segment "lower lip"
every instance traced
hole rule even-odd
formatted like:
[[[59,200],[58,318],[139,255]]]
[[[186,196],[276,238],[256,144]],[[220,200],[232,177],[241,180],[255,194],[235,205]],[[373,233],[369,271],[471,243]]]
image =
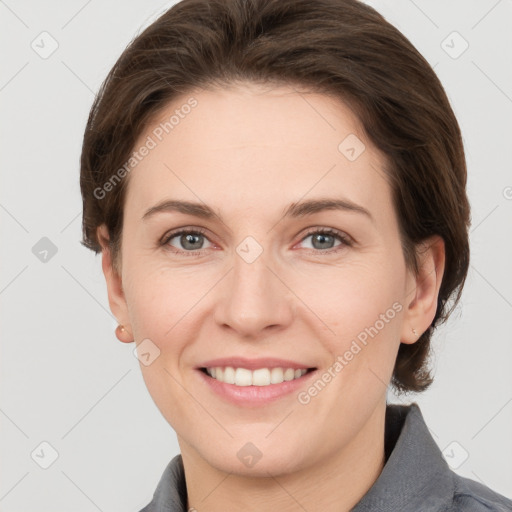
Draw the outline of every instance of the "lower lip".
[[[264,386],[239,386],[218,381],[205,373],[201,370],[196,370],[205,383],[217,394],[229,402],[241,406],[255,406],[264,405],[275,401],[297,391],[305,385],[316,372],[316,370],[310,371],[299,378],[289,381],[285,381],[279,384],[272,384]]]

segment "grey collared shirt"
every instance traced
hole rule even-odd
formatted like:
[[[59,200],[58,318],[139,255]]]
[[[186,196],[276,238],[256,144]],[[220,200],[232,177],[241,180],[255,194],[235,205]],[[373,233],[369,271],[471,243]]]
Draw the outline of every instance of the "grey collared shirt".
[[[385,450],[386,462],[381,473],[376,481],[351,512],[512,512],[512,501],[477,482],[460,476],[451,470],[426,425],[418,404],[407,405],[388,404],[386,409],[385,428]],[[181,455],[177,455],[168,464],[159,482],[151,502],[139,512],[186,512],[187,494],[185,478]]]

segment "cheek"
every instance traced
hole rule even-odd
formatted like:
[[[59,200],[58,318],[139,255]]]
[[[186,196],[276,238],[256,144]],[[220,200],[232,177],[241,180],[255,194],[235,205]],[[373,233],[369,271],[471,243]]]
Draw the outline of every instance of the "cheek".
[[[127,300],[130,306],[130,316],[136,341],[141,344],[138,350],[141,372],[146,386],[154,402],[162,414],[174,428],[180,429],[179,418],[187,418],[194,406],[193,402],[183,388],[183,377],[179,364],[190,340],[191,319],[193,319],[191,308],[198,300],[197,295],[201,292],[194,286],[190,286],[190,277],[186,282],[177,277],[157,271],[135,272],[130,273],[131,278],[130,283],[126,290]],[[143,352],[149,352],[151,360],[148,365],[143,356]]]
[[[329,334],[342,344],[358,335],[378,322],[377,329],[390,331],[389,325],[400,323],[395,321],[387,322],[385,330],[379,320],[381,314],[386,315],[386,319],[396,320],[398,307],[395,303],[401,300],[400,291],[404,289],[400,279],[401,273],[399,268],[382,264],[382,256],[378,256],[365,262],[353,262],[335,267],[320,266],[307,274],[298,273],[289,275],[288,283],[300,298],[305,309],[310,309],[309,317],[314,319],[318,325],[323,325]]]
[[[154,365],[141,368],[146,373],[156,372],[159,367],[175,372],[183,361],[183,356],[191,342],[198,337],[199,328],[202,321],[198,321],[198,315],[205,315],[205,298],[217,279],[211,279],[203,273],[170,269],[155,268],[138,273],[136,268],[130,275],[131,279],[126,291],[126,296],[134,335],[137,342],[148,338],[158,348],[159,356]]]
[[[303,296],[309,309],[317,314],[321,322],[315,316],[316,333],[320,327],[325,331],[321,339],[333,362],[337,361],[342,365],[337,367],[341,378],[337,379],[333,389],[348,386],[356,396],[367,393],[372,389],[377,393],[384,389],[392,373],[399,344],[403,312],[401,272],[398,264],[383,265],[380,257],[381,263],[352,264],[343,268],[330,269],[328,282],[324,279],[315,279],[314,284],[309,281],[307,286],[303,283]]]

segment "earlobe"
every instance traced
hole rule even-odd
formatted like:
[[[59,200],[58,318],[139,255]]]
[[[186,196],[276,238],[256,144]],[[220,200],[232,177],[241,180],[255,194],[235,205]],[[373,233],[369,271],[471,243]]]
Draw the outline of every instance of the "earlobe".
[[[109,239],[107,227],[103,224],[97,228],[97,236],[102,248],[102,269],[105,277],[108,295],[110,309],[120,324],[124,327],[123,331],[116,330],[116,334],[120,341],[129,341],[123,338],[130,337],[130,323],[124,291],[122,285],[122,280],[121,275],[116,272],[113,265],[111,249],[108,244]]]
[[[445,267],[445,246],[444,241],[440,236],[436,235],[425,240],[417,249],[419,272],[417,276],[413,276],[411,289],[406,290],[407,307],[405,313],[401,336],[401,343],[411,344],[417,341],[423,332],[427,331],[433,320],[437,310],[438,298]]]

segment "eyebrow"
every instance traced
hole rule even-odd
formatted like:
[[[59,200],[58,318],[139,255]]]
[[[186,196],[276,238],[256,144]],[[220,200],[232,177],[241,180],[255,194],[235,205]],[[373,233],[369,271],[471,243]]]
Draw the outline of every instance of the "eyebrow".
[[[302,201],[290,204],[285,210],[283,214],[283,218],[299,218],[314,214],[326,210],[337,210],[354,212],[362,214],[369,218],[373,223],[375,220],[369,211],[365,208],[347,199],[320,198],[311,200]],[[171,200],[165,200],[148,209],[143,215],[142,220],[145,221],[149,218],[158,213],[165,212],[176,212],[194,216],[205,219],[211,219],[215,217],[221,218],[214,210],[205,204],[187,201]]]

